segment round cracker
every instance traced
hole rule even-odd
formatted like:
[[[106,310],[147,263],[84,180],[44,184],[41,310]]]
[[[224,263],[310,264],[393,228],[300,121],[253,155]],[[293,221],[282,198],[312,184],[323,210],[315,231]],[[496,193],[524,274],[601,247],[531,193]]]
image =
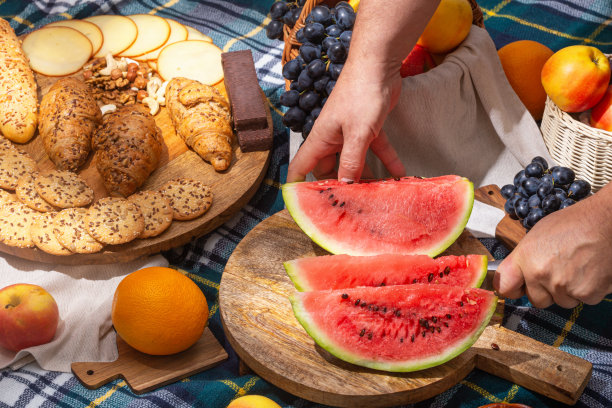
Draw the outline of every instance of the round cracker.
[[[13,148],[0,151],[0,187],[9,190],[15,190],[19,179],[24,175],[33,173],[37,171],[37,167],[36,163],[28,154],[17,149]]]
[[[93,201],[94,196],[94,192],[80,176],[73,172],[56,170],[46,175],[40,175],[35,178],[35,188],[38,193],[44,200],[53,205],[60,208],[81,207],[87,205]]]
[[[181,178],[170,181],[160,188],[161,193],[170,200],[170,204],[173,210],[173,219],[178,220],[190,220],[198,217],[206,212],[210,207],[212,203],[212,193],[210,187],[197,180]]]
[[[85,227],[92,237],[98,241],[107,244],[121,244],[129,242],[138,237],[143,232],[145,224],[143,216],[138,206],[134,203],[122,198],[112,197],[106,197],[99,200],[88,209],[85,221]]]
[[[171,225],[173,217],[173,211],[169,200],[160,192],[147,190],[139,192],[128,197],[128,201],[135,203],[139,208],[143,215],[145,224],[144,229],[138,238],[147,238],[157,236],[167,229]]]
[[[59,212],[55,217],[53,223],[53,233],[62,246],[75,253],[92,253],[100,251],[105,246],[97,241],[87,232],[84,220],[88,210],[81,208],[68,208]]]
[[[26,174],[19,179],[15,192],[19,201],[20,201],[29,207],[37,211],[42,212],[56,211],[57,209],[42,198],[35,189],[34,181],[38,174]]]
[[[57,214],[56,212],[46,212],[39,215],[30,226],[30,235],[34,245],[43,251],[53,255],[69,255],[73,253],[63,246],[59,241],[53,232],[54,220]]]
[[[8,139],[0,135],[0,152],[11,151],[16,149],[13,143]]]
[[[5,204],[0,212],[0,239],[4,244],[15,247],[28,248],[35,246],[30,236],[29,230],[31,225],[40,214],[19,201],[13,201]]]

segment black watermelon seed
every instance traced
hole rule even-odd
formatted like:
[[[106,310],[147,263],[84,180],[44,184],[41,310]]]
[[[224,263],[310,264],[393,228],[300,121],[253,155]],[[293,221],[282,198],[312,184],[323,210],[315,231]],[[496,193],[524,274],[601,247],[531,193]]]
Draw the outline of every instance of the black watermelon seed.
[[[449,320],[450,318],[451,320],[452,316],[451,314],[447,314],[446,316]]]
[[[446,266],[444,270],[444,274],[448,275],[450,272],[450,267],[448,266]]]
[[[404,339],[402,338],[404,337],[400,338],[400,343],[403,343]]]
[[[372,305],[368,305],[368,310],[372,311],[371,310],[373,309]]]
[[[438,317],[434,316],[432,318],[433,323],[436,323],[437,322],[437,318]]]
[[[381,287],[384,286],[385,286],[385,282],[382,282],[380,285]]]
[[[335,200],[332,204],[332,206],[336,206],[338,204],[338,200]]]
[[[439,275],[440,278],[443,278],[444,275],[443,272],[440,272]]]
[[[401,315],[401,314],[400,310],[396,310],[395,312],[395,316],[400,317]]]
[[[368,335],[368,339],[371,340],[373,336],[372,332],[371,331]]]
[[[332,199],[334,196],[334,194],[331,194],[329,197],[329,199]]]
[[[361,305],[362,308],[367,306],[367,303],[366,302],[362,302]]]
[[[319,193],[322,193],[326,190],[320,190]]]
[[[441,331],[441,328],[438,326],[435,327],[435,328],[438,333],[442,332]]]
[[[354,181],[352,180],[350,180],[346,182],[348,185],[349,183],[349,185],[354,183]]]
[[[448,323],[446,322],[443,323],[445,327],[449,327]]]
[[[431,282],[432,281],[434,277],[433,273],[430,273],[428,276],[428,282]]]
[[[498,345],[495,343],[491,343],[491,348],[494,350],[498,350],[500,349]]]
[[[378,311],[379,309],[379,307],[378,306],[374,306],[372,309],[375,311]]]
[[[459,303],[460,307],[463,307],[464,305],[464,304],[461,300]]]
[[[411,342],[414,342],[415,341],[415,337],[413,333],[411,336]]]
[[[426,327],[426,323],[427,323],[425,319],[421,318],[419,320],[419,325],[423,327]]]
[[[384,312],[382,313],[386,313],[387,312],[387,308],[385,307],[383,307],[382,311]]]
[[[360,333],[360,337],[363,337],[365,333],[366,330],[364,329],[362,329]]]
[[[342,202],[339,206],[339,207],[343,207],[345,204],[345,202]]]
[[[340,296],[344,299],[347,299],[348,298],[348,294],[345,293]]]
[[[412,283],[414,284],[419,282],[418,281],[417,279],[413,279]]]
[[[394,177],[395,182],[396,181],[400,181],[400,178],[398,177]]]
[[[355,301],[355,305],[359,305],[360,301],[360,299],[358,299]]]
[[[434,328],[433,326],[429,328],[432,333],[436,332],[435,331],[435,326]]]
[[[422,333],[422,337],[426,337],[426,333],[424,330]]]

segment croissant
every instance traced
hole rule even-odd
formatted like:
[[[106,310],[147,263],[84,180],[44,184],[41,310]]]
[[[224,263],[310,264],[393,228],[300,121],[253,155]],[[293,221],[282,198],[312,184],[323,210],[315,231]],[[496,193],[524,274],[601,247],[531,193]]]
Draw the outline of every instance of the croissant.
[[[37,111],[37,90],[33,72],[30,68],[28,60],[23,51],[19,41],[8,21],[0,18],[0,132],[7,138],[15,142],[24,143],[32,138],[35,132],[38,118]]]
[[[64,170],[75,171],[84,164],[91,150],[91,143],[93,132],[102,123],[102,114],[88,85],[75,78],[69,77],[58,80],[43,97],[40,110],[39,131],[42,137],[44,148],[48,156],[58,169]]]
[[[210,163],[216,171],[226,170],[230,165],[232,158],[232,145],[234,138],[231,122],[231,117],[229,104],[221,94],[214,88],[186,78],[173,78],[167,86],[165,96],[166,105],[178,135],[201,157]]]
[[[163,140],[161,130],[157,127],[153,118],[141,104],[121,107],[114,112],[104,115],[102,126],[98,128],[93,137],[94,160],[98,171],[108,192],[112,196],[127,197],[143,184],[152,172],[157,168],[161,154]]]

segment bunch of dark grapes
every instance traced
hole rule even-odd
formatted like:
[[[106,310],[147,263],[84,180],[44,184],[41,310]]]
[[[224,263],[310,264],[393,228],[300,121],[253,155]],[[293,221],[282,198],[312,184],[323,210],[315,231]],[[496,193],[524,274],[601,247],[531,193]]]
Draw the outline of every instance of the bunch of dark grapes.
[[[296,132],[302,132],[304,139],[308,136],[328,97],[331,93],[341,72],[348,53],[356,15],[352,7],[346,1],[340,1],[335,7],[331,9],[324,5],[315,6],[305,20],[305,26],[296,32],[296,40],[301,43],[298,56],[284,65],[282,73],[283,77],[291,81],[289,90],[283,93],[280,98],[280,103],[289,108],[283,118],[283,123],[292,130]]]
[[[278,39],[283,40],[283,29],[286,24],[289,28],[293,28],[299,17],[306,0],[281,0],[274,3],[273,4],[270,9],[270,17],[272,20],[266,27],[266,34],[269,39]]]
[[[511,218],[521,220],[523,226],[528,230],[544,217],[549,214],[572,205],[590,195],[591,187],[587,181],[576,179],[574,171],[566,167],[555,166],[549,169],[548,164],[544,158],[538,156],[533,159],[531,163],[515,175],[513,184],[509,184],[502,187],[501,194],[507,200],[504,208]]]

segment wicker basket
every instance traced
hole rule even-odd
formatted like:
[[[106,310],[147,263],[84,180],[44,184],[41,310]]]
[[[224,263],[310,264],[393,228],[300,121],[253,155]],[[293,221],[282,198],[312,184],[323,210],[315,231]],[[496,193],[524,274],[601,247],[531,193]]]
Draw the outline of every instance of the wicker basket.
[[[297,57],[299,53],[299,48],[301,43],[297,42],[295,36],[298,30],[304,27],[305,20],[308,15],[316,5],[323,4],[333,7],[340,0],[306,0],[299,18],[291,31],[285,25],[284,38],[284,47],[282,57],[282,62],[283,66],[287,62]],[[469,0],[471,4],[473,12],[473,24],[484,28],[483,19],[483,15],[482,11],[475,0]],[[286,80],[286,89],[289,90],[290,81]]]
[[[577,116],[564,112],[548,98],[547,98],[541,126],[544,141],[553,159],[560,165],[568,167],[575,171],[576,177],[588,181],[591,185],[593,191],[597,191],[607,184],[612,178],[612,132],[600,130],[578,120]]]

